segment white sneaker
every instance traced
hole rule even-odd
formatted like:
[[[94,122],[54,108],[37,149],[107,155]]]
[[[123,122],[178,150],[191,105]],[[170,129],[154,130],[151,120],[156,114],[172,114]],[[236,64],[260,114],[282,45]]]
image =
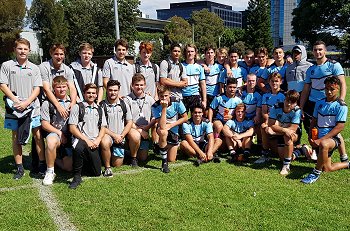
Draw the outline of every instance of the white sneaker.
[[[281,172],[280,170],[280,175],[281,175],[285,176],[289,174],[290,170],[290,169],[289,165],[283,165]]]
[[[46,171],[45,176],[43,180],[42,184],[48,186],[48,185],[52,185],[56,175],[55,173]]]
[[[254,164],[262,164],[266,163],[270,161],[270,158],[266,157],[267,156],[262,155],[259,159],[254,162]]]
[[[316,150],[314,150],[312,151],[311,160],[316,161],[317,161],[317,157]]]

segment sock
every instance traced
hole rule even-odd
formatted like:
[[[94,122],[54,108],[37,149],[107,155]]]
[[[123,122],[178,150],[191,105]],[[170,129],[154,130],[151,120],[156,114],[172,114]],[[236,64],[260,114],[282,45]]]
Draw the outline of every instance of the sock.
[[[296,158],[299,158],[302,154],[301,149],[297,148],[299,149],[294,149],[293,154]]]
[[[23,164],[22,163],[20,164],[16,164],[16,168],[20,170],[23,170]]]
[[[162,159],[162,163],[167,163],[167,149],[165,148],[160,148],[160,154]]]
[[[345,162],[348,161],[348,156],[349,155],[345,154],[341,156],[340,155],[340,160],[341,162]]]
[[[312,172],[312,173],[316,175],[319,175],[323,172],[321,170],[317,170],[315,167]]]
[[[291,158],[287,157],[289,158],[284,158],[283,163],[283,165],[285,165],[289,166],[291,162]]]
[[[47,172],[50,173],[54,173],[54,167],[49,167],[51,168],[47,168]]]

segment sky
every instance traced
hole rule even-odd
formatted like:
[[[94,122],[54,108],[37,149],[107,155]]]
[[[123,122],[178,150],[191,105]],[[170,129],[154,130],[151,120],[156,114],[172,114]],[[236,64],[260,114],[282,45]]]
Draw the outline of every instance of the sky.
[[[143,11],[141,12],[150,16],[150,18],[156,19],[156,10],[159,9],[169,9],[170,7],[170,3],[187,2],[192,2],[188,0],[141,0],[140,10]],[[233,10],[240,11],[240,10],[244,10],[247,8],[248,4],[248,0],[211,0],[211,1],[232,6]],[[26,0],[27,6],[30,7],[32,0]]]

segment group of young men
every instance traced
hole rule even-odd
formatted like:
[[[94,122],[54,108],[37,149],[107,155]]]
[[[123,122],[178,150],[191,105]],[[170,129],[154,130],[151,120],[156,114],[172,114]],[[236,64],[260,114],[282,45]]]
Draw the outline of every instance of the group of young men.
[[[147,160],[151,141],[155,151],[162,159],[161,169],[165,174],[170,172],[168,162],[175,162],[179,148],[187,156],[196,157],[196,166],[209,161],[220,162],[218,153],[229,152],[231,162],[247,160],[252,155],[253,136],[257,135],[257,142],[261,147],[261,156],[255,163],[266,163],[274,153],[283,162],[280,175],[288,175],[291,161],[303,154],[310,158],[312,151],[307,145],[300,145],[302,119],[311,146],[318,154],[316,168],[301,182],[312,183],[318,179],[322,171],[332,171],[349,167],[344,141],[340,134],[344,127],[347,115],[347,107],[345,103],[346,85],[343,70],[339,63],[326,58],[326,45],[320,41],[314,44],[313,51],[317,64],[313,65],[306,61],[306,49],[300,45],[293,47],[292,58],[286,59],[282,48],[274,48],[272,62],[268,58],[267,48],[259,48],[256,53],[248,49],[243,55],[243,60],[239,60],[240,54],[234,47],[228,51],[224,47],[216,50],[212,45],[205,48],[203,61],[197,60],[199,53],[194,43],[183,47],[184,61],[181,62],[181,45],[171,44],[169,57],[161,62],[159,66],[150,61],[153,49],[151,42],[141,42],[139,49],[139,59],[132,65],[124,59],[128,51],[128,43],[121,38],[115,42],[115,56],[105,61],[102,70],[91,60],[95,49],[88,43],[80,44],[79,58],[68,66],[64,62],[66,48],[60,44],[53,45],[50,50],[51,59],[37,66],[29,62],[30,43],[22,38],[15,41],[16,59],[5,62],[1,65],[0,84],[6,104],[5,127],[12,130],[12,144],[16,167],[15,179],[20,179],[24,174],[22,159],[22,145],[27,143],[31,130],[33,135],[31,155],[39,161],[33,161],[32,171],[43,175],[43,185],[51,185],[55,178],[55,165],[67,171],[73,171],[74,177],[68,188],[75,189],[82,183],[82,174],[100,176],[104,165],[103,176],[113,177],[112,167],[120,167],[128,156],[133,167]],[[342,162],[332,164],[331,155],[338,147]],[[315,136],[310,135],[316,128],[319,133]]]

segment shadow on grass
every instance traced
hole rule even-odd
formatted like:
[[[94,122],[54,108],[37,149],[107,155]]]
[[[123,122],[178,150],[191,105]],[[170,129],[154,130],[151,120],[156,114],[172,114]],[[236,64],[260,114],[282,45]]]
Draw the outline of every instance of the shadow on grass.
[[[14,157],[11,155],[1,158],[0,159],[0,172],[5,174],[14,173],[16,168],[15,166]],[[31,166],[31,157],[26,155],[24,155],[22,156],[23,160],[23,166],[25,170],[30,170]]]

